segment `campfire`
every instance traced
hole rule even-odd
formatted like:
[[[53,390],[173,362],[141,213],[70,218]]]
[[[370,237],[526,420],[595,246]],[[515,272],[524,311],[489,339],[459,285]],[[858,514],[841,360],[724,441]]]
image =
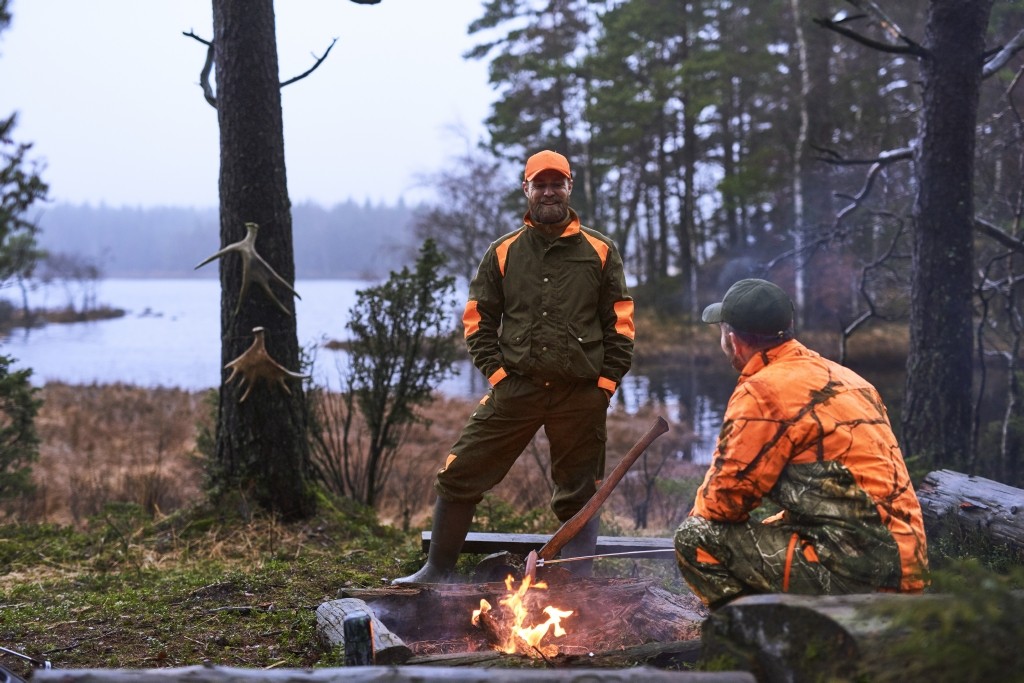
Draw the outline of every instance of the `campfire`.
[[[575,612],[550,605],[543,606],[541,612],[547,616],[545,621],[529,625],[531,614],[530,604],[537,601],[527,598],[529,590],[547,590],[547,584],[543,581],[533,584],[530,575],[524,577],[518,588],[514,588],[515,578],[509,574],[505,581],[507,594],[499,600],[499,609],[494,609],[485,598],[480,598],[480,607],[473,611],[471,621],[473,625],[484,630],[495,649],[508,654],[551,657],[559,653],[558,646],[551,644],[542,644],[542,640],[551,632],[555,638],[563,636],[568,632],[562,627],[562,619],[572,616]]]
[[[706,613],[694,595],[673,595],[651,581],[621,578],[578,578],[566,571],[551,568],[541,583],[511,580],[464,584],[436,584],[402,587],[344,589],[342,598],[322,604],[318,610],[318,626],[326,642],[338,642],[350,602],[376,619],[374,637],[378,640],[377,663],[419,662],[441,657],[479,657],[488,653],[503,658],[591,659],[646,644],[693,640],[700,637],[700,625]]]

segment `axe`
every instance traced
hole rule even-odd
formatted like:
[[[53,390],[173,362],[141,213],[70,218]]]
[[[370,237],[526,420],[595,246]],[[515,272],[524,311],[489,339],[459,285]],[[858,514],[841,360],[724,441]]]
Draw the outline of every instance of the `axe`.
[[[656,438],[669,430],[668,424],[663,417],[658,417],[652,426],[634,445],[604,480],[596,492],[581,510],[569,520],[565,522],[539,551],[531,550],[526,559],[524,577],[529,576],[532,584],[536,581],[536,571],[539,561],[552,561],[560,550],[587,524],[631,466]]]

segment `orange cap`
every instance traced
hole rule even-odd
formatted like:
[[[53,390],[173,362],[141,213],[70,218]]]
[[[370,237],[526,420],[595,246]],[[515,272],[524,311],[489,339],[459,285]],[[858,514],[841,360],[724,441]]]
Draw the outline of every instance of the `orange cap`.
[[[556,152],[549,150],[543,150],[531,156],[527,161],[525,169],[525,180],[530,181],[539,173],[546,170],[553,170],[557,171],[566,177],[571,179],[571,175],[569,163],[565,156]]]

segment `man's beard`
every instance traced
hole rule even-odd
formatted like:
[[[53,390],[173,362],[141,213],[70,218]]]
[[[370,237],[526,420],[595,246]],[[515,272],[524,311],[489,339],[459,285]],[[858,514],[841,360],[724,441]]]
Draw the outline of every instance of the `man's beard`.
[[[530,206],[530,213],[533,220],[538,223],[553,224],[558,223],[566,219],[568,215],[568,202],[561,202],[554,204],[545,204],[538,202]]]

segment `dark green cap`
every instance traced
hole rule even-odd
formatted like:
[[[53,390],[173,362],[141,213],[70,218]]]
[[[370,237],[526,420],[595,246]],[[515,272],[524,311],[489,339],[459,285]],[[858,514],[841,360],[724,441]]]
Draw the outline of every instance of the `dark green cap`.
[[[789,297],[781,288],[770,282],[759,279],[745,279],[737,282],[728,289],[722,302],[711,304],[703,310],[702,319],[705,323],[727,323],[739,332],[782,337],[792,327],[794,307]]]

